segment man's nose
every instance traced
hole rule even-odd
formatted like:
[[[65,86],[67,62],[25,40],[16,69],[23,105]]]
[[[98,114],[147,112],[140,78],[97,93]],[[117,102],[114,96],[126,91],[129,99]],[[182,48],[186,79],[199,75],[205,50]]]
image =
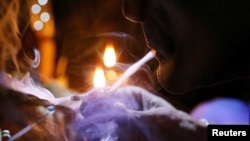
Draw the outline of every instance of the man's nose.
[[[146,3],[147,0],[123,0],[123,13],[126,19],[130,20],[134,22],[143,22],[146,15],[145,11]]]

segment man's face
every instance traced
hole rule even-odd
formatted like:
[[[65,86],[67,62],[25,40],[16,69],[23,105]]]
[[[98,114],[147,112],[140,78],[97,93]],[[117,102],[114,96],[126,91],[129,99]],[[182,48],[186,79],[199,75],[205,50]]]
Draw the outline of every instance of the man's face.
[[[250,27],[244,25],[250,25],[250,20],[246,20],[243,18],[249,11],[246,5],[249,4],[236,3],[232,4],[232,2],[226,0],[218,2],[214,0],[207,2],[196,0],[191,1],[193,2],[182,0],[124,0],[123,9],[125,17],[142,25],[147,43],[150,48],[155,48],[160,55],[159,56],[160,65],[157,71],[159,81],[163,87],[167,89],[169,92],[178,94],[198,88],[234,79],[240,76],[224,75],[222,71],[226,71],[228,60],[234,52],[235,48],[234,44],[240,42],[245,32]],[[229,69],[234,68],[229,65]]]

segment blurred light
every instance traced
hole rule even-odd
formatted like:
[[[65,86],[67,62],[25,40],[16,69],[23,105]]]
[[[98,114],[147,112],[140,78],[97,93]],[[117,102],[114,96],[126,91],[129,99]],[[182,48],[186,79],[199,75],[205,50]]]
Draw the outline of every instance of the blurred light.
[[[239,99],[229,98],[223,97],[220,97],[205,101],[199,104],[195,107],[192,110],[190,114],[194,119],[198,120],[205,119],[209,122],[213,124],[248,124],[249,122],[249,106],[246,102]]]
[[[58,61],[58,62],[55,73],[56,73],[56,79],[55,79],[58,85],[59,84],[61,86],[66,88],[67,86],[68,88],[68,80],[65,74],[66,66],[67,68],[67,63],[68,61],[66,57],[61,56]]]
[[[115,71],[111,70],[107,71],[107,72],[106,76],[107,74],[107,79],[110,80],[115,80],[117,77],[117,73]]]
[[[43,29],[44,25],[41,21],[35,21],[33,27],[34,25],[34,29],[38,31],[42,29]]]
[[[116,56],[114,46],[111,44],[107,44],[104,54],[104,58],[102,59],[104,59],[104,63],[106,67],[113,67],[116,63]]]
[[[51,38],[43,38],[43,40],[39,42],[39,48],[41,59],[41,61],[39,67],[39,77],[40,77],[42,82],[45,84],[51,83],[51,81],[54,81],[54,75],[56,64],[55,65],[56,50],[56,46],[54,40]],[[45,37],[47,36],[42,36]]]
[[[33,4],[31,8],[32,13],[34,14],[38,14],[41,10],[41,9],[40,5],[36,4]]]
[[[101,67],[97,67],[94,74],[94,87],[105,87],[105,83],[106,83],[104,72],[102,68]]]
[[[50,17],[50,16],[48,12],[44,12],[42,13],[41,13],[40,17],[41,21],[45,22],[49,21]]]
[[[38,0],[38,3],[41,5],[46,5],[48,2],[48,0]]]

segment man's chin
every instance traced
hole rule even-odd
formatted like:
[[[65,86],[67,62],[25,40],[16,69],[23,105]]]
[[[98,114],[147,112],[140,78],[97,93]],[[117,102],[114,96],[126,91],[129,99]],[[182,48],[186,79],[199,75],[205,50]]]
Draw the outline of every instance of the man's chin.
[[[178,75],[174,69],[174,62],[173,58],[167,58],[169,59],[161,60],[159,62],[159,66],[157,70],[157,77],[158,81],[162,88],[171,94],[180,95],[187,92],[192,90],[196,88],[199,84],[196,83],[196,81],[193,81],[185,79],[180,79],[177,77]]]

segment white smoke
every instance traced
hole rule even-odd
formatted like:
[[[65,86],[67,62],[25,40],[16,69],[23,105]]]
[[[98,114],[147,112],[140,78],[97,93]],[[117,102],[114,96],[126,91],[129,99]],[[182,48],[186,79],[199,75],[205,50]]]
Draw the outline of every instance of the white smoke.
[[[18,79],[13,77],[9,78],[9,86],[10,88],[20,92],[30,94],[35,96],[41,99],[47,100],[53,103],[54,103],[55,99],[54,95],[51,92],[45,88],[34,83],[33,79],[30,77],[30,73],[28,73],[20,80]]]

